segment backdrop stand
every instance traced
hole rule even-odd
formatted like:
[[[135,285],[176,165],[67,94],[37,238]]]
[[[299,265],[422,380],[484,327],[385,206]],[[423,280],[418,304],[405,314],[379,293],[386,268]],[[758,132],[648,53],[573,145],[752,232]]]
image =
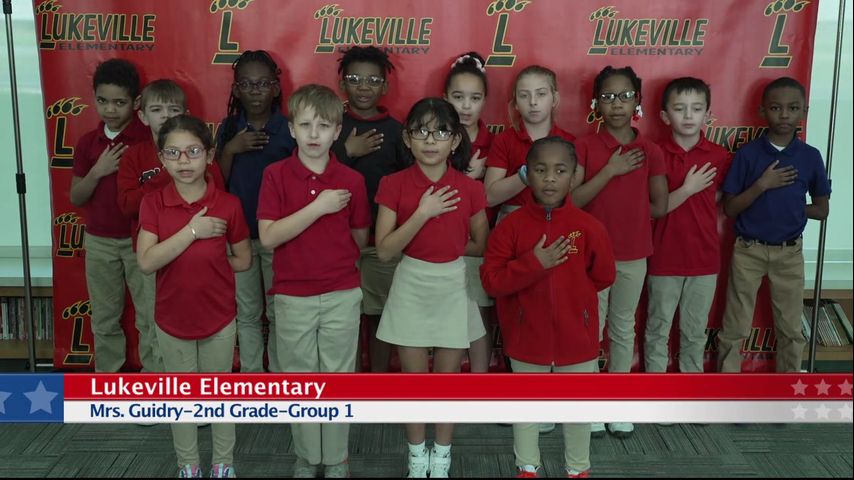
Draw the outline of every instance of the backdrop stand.
[[[34,319],[32,313],[32,292],[26,206],[26,182],[22,159],[22,147],[20,133],[20,126],[14,51],[11,15],[12,11],[11,0],[2,0],[5,21],[7,45],[9,64],[13,125],[17,167],[16,180],[16,187],[18,196],[21,236],[21,244],[25,297],[24,324],[27,330],[29,370],[35,373],[36,365],[35,336]]]
[[[828,181],[831,182],[831,172],[833,155],[836,117],[837,110],[836,105],[838,97],[838,84],[840,73],[840,64],[842,49],[846,0],[840,0],[837,25],[837,31],[830,109],[830,118],[828,132],[828,144],[826,152],[826,169]],[[814,296],[811,324],[808,372],[815,372],[815,365],[817,334],[817,324],[819,316],[819,309],[821,305],[824,255],[827,230],[827,219],[820,221],[819,241],[816,264],[815,284],[813,292]]]

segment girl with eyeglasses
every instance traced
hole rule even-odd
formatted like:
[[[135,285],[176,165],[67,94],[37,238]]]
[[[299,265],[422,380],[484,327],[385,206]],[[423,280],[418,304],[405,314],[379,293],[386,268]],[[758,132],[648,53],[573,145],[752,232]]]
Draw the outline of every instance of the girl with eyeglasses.
[[[556,74],[550,69],[537,65],[531,65],[519,72],[515,79],[511,98],[508,106],[511,126],[495,137],[486,164],[487,168],[484,180],[489,206],[502,206],[498,216],[498,221],[512,211],[522,206],[534,202],[530,190],[526,188],[527,172],[525,165],[527,153],[534,141],[550,136],[558,136],[571,142],[576,137],[555,124],[554,114],[560,102],[560,95],[557,89]]]
[[[265,294],[272,287],[272,253],[261,246],[259,238],[256,212],[264,168],[272,163],[289,157],[297,145],[288,128],[286,117],[282,113],[281,71],[271,55],[264,50],[244,51],[233,64],[234,80],[231,86],[226,115],[217,133],[217,158],[229,192],[240,198],[250,231],[253,262],[248,271],[237,274],[237,318],[241,372],[263,372],[264,343],[262,329],[262,314],[266,312],[270,332],[275,330],[273,297]],[[275,335],[269,335],[267,343],[268,371],[278,371]]]
[[[206,172],[214,157],[213,143],[207,126],[199,119],[186,115],[180,115],[165,121],[158,135],[159,158],[173,182],[143,198],[139,217],[140,229],[137,245],[137,261],[144,274],[156,273],[155,312],[156,333],[166,372],[231,372],[237,330],[234,273],[247,270],[252,262],[249,235],[239,198],[222,191],[206,180]],[[201,477],[197,424],[176,423],[171,425],[174,447],[180,468],[179,477]],[[210,476],[217,478],[234,477],[233,456],[235,433],[235,424],[213,423],[211,429],[213,450]]]
[[[458,373],[463,355],[471,341],[482,337],[485,333],[476,304],[466,294],[466,274],[463,256],[481,256],[486,242],[488,224],[485,212],[486,200],[482,184],[464,174],[470,161],[470,139],[453,106],[439,97],[419,100],[411,109],[404,124],[403,142],[408,148],[410,167],[381,179],[376,199],[379,206],[376,230],[376,246],[380,260],[387,261],[404,254],[396,270],[377,334],[379,339],[397,346],[403,373],[429,372],[431,348],[433,372]],[[425,447],[425,424],[406,424],[409,477],[426,477],[429,470],[432,478],[447,477],[451,462],[450,452],[454,424],[436,424],[436,440],[431,450]]]
[[[616,261],[617,278],[612,287],[599,293],[600,342],[602,338],[606,317],[609,333],[609,352],[608,371],[626,373],[631,370],[635,336],[635,316],[646,273],[647,259],[653,252],[651,219],[666,215],[668,194],[663,153],[657,145],[643,136],[631,124],[642,117],[641,100],[641,80],[631,67],[615,68],[607,66],[595,78],[591,108],[601,121],[598,132],[580,138],[576,143],[578,166],[576,173],[577,188],[572,192],[573,203],[590,213],[604,224],[611,240]],[[607,426],[610,433],[622,439],[633,433],[632,423],[612,423]],[[592,436],[604,436],[605,426],[600,423],[592,426]]]

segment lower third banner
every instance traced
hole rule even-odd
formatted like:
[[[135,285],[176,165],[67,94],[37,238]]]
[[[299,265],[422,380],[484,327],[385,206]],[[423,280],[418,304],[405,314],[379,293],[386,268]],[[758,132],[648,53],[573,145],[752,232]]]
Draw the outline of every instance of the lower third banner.
[[[460,423],[597,422],[670,423],[852,423],[852,376],[848,374],[650,374],[646,375],[594,374],[478,374],[454,375],[382,374],[87,374],[17,375],[0,375],[0,422],[131,423],[318,423],[333,422],[364,423],[449,422]]]

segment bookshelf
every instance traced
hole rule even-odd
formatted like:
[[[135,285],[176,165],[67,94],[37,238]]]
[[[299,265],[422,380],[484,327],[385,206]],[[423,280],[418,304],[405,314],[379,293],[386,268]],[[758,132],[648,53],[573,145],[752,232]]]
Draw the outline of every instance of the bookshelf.
[[[854,347],[851,343],[850,331],[846,332],[846,328],[836,321],[833,315],[829,315],[833,326],[837,331],[840,337],[848,337],[848,344],[832,346],[817,342],[816,351],[816,369],[820,372],[851,372],[854,365]],[[854,318],[854,290],[822,290],[822,301],[833,301],[837,303],[848,320],[849,326]],[[806,314],[812,308],[815,295],[811,289],[804,292],[804,301]],[[804,351],[805,367],[808,361],[809,344]],[[806,318],[811,321],[811,316]]]
[[[34,306],[34,315],[43,315],[48,322],[42,323],[43,335],[37,336],[36,345],[36,359],[53,359],[53,351],[52,287],[33,287],[32,291]],[[28,341],[23,339],[0,337],[0,360],[19,359],[27,359],[29,355]],[[23,287],[0,287],[0,306],[5,304],[7,316],[9,313],[10,299],[23,303],[24,291]],[[0,328],[7,335],[13,334],[7,322],[6,324],[0,324]],[[1,323],[4,318],[0,318]]]

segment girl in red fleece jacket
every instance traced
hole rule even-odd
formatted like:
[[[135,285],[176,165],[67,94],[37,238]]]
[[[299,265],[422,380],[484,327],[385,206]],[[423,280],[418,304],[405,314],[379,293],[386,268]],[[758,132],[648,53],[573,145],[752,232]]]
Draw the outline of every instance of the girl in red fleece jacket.
[[[559,137],[553,136],[537,140],[527,154],[527,177],[536,201],[515,211],[500,222],[489,239],[481,272],[484,289],[495,297],[504,341],[504,352],[510,356],[513,373],[550,372],[596,372],[599,353],[598,330],[599,326],[597,293],[611,285],[615,278],[615,262],[607,234],[602,224],[590,215],[573,206],[567,198],[573,187],[573,178],[577,162],[574,145]],[[590,424],[563,424],[567,477],[586,477],[589,473]],[[536,477],[541,464],[538,442],[538,424],[514,424],[514,449],[519,477]]]

